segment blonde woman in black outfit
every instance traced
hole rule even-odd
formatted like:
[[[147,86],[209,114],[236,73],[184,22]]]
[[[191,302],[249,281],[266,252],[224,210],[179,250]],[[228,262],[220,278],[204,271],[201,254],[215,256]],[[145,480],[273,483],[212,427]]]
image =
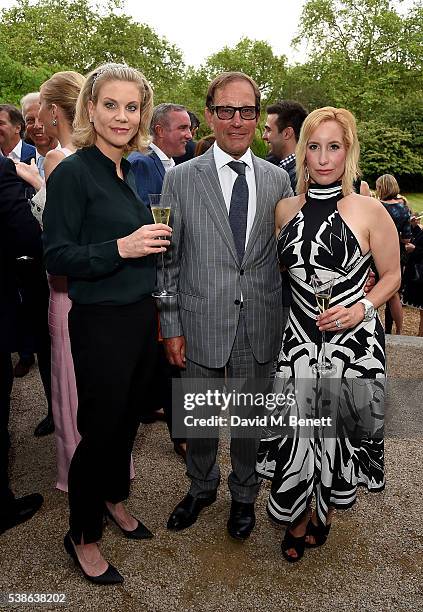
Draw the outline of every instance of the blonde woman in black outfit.
[[[393,220],[397,229],[400,245],[400,249],[402,268],[405,261],[406,247],[412,236],[410,220],[411,215],[406,203],[399,194],[399,186],[394,176],[389,174],[386,174],[379,177],[376,181],[376,198],[379,199]],[[403,323],[403,312],[400,295],[400,292],[396,292],[388,302],[388,306],[392,319],[395,323],[396,331],[396,335],[401,335]],[[385,320],[385,328],[387,334],[392,332],[388,329]],[[385,311],[385,319],[387,318]]]
[[[138,198],[129,162],[122,157],[129,149],[146,147],[153,104],[151,89],[143,74],[122,64],[104,64],[89,74],[78,99],[75,120],[74,144],[80,150],[62,161],[52,173],[47,184],[47,200],[44,215],[44,241],[46,265],[49,273],[68,276],[68,294],[73,303],[69,316],[69,328],[78,394],[78,428],[81,438],[72,460],[69,475],[70,530],[65,538],[65,547],[88,580],[102,585],[123,582],[121,574],[103,558],[97,543],[101,539],[104,513],[108,514],[127,538],[138,539],[152,537],[151,532],[128,512],[123,503],[129,496],[129,467],[132,448],[139,424],[140,405],[154,368],[157,329],[155,305],[151,296],[155,284],[156,268],[155,255],[166,250],[171,232],[169,226],[152,223],[151,213]]]

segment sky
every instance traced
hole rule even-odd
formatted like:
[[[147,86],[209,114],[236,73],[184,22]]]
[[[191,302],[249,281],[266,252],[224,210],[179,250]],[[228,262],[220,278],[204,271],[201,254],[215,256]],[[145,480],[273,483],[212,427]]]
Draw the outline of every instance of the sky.
[[[185,63],[197,66],[201,64],[206,57],[220,50],[225,46],[233,46],[244,36],[254,39],[267,41],[277,55],[285,54],[291,62],[296,58],[290,49],[290,42],[295,34],[304,0],[277,0],[273,3],[256,0],[162,0],[156,4],[153,0],[127,0],[127,12],[138,21],[146,23],[154,28],[157,33],[175,44],[183,51]],[[274,8],[269,8],[273,4]]]
[[[301,55],[290,50],[290,42],[295,34],[304,0],[277,0],[273,3],[252,0],[126,0],[125,13],[130,15],[137,21],[148,24],[162,37],[166,38],[180,48],[184,55],[184,60],[187,65],[199,66],[206,57],[222,49],[225,45],[233,46],[244,36],[254,39],[267,41],[272,47],[275,54],[286,54],[290,63],[301,59]],[[0,0],[0,8],[9,7],[14,4],[12,0]]]

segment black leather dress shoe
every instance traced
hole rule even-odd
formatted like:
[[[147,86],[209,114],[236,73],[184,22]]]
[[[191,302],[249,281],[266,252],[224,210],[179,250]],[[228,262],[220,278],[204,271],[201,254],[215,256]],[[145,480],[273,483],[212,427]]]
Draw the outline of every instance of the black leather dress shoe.
[[[248,538],[252,531],[255,525],[255,520],[254,503],[243,503],[232,500],[229,521],[228,519],[227,527],[229,534],[234,538],[238,540],[244,540]]]
[[[32,518],[42,505],[43,501],[43,497],[39,494],[35,493],[19,498],[13,500],[5,511],[0,514],[0,534],[7,530],[12,528]]]
[[[178,504],[172,513],[168,521],[167,526],[168,529],[178,531],[188,528],[195,523],[202,509],[210,505],[216,501],[216,492],[214,494],[205,498],[195,498],[189,494]]]
[[[55,428],[53,418],[53,417],[49,415],[43,419],[37,426],[34,431],[34,436],[38,437],[42,437],[50,434],[54,432]]]

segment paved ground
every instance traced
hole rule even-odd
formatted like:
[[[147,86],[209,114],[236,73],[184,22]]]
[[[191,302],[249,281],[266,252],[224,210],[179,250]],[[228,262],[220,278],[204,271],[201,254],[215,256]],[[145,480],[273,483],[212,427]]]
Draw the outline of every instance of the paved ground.
[[[66,593],[67,606],[42,606],[47,610],[91,610],[159,612],[166,611],[238,612],[308,611],[352,612],[360,610],[372,612],[423,610],[423,501],[422,492],[423,470],[422,421],[423,339],[393,339],[389,351],[390,377],[408,379],[392,386],[399,394],[390,405],[390,436],[386,441],[387,487],[383,493],[375,495],[362,492],[354,508],[337,516],[329,541],[323,548],[307,552],[300,564],[288,565],[280,555],[280,543],[283,532],[269,523],[264,510],[268,487],[263,487],[257,505],[257,527],[247,542],[239,544],[230,540],[224,531],[230,501],[226,486],[221,487],[217,502],[203,513],[196,525],[182,534],[172,534],[165,529],[166,516],[188,487],[183,464],[173,453],[163,423],[143,426],[138,437],[134,457],[137,475],[130,506],[157,535],[153,540],[139,543],[124,540],[112,526],[106,529],[102,543],[106,555],[125,575],[125,585],[111,588],[90,586],[78,573],[63,549],[62,539],[67,527],[67,496],[53,488],[55,474],[54,438],[38,440],[31,435],[45,408],[36,369],[14,386],[12,428],[14,448],[11,479],[17,494],[38,490],[45,496],[45,505],[33,520],[0,536],[0,591]],[[227,453],[222,453],[221,463],[227,473],[229,467]],[[16,606],[20,610],[39,609],[33,606]]]

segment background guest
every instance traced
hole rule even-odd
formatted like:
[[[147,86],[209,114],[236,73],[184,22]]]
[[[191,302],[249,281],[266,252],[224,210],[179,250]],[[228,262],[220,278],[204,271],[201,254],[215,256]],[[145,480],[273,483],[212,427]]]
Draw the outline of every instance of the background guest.
[[[201,155],[207,151],[214,143],[215,142],[215,138],[214,134],[210,134],[202,138],[196,143],[194,157]]]
[[[149,146],[147,155],[137,152],[131,153],[128,157],[135,175],[138,195],[149,206],[149,194],[161,193],[165,173],[175,165],[174,156],[180,155],[191,141],[191,120],[188,112],[183,106],[171,103],[164,103],[154,107],[150,127],[150,133],[152,140]],[[186,444],[184,439],[172,437],[172,377],[179,377],[179,369],[169,364],[164,353],[163,342],[158,343],[158,361],[152,384],[149,403],[145,406],[147,413],[142,415],[142,422],[146,423],[165,418],[174,447],[176,453],[185,459],[186,453]]]
[[[16,350],[17,336],[17,322],[18,290],[15,272],[15,258],[25,253],[34,257],[41,256],[41,234],[39,226],[32,215],[23,191],[22,184],[16,173],[13,162],[0,156],[0,533],[31,518],[43,503],[43,497],[38,494],[27,495],[16,499],[9,486],[8,472],[10,439],[8,429],[10,406],[10,398],[13,382],[13,371],[11,357],[11,352]]]
[[[191,159],[195,156],[196,143],[195,140],[196,135],[200,126],[200,122],[197,116],[193,112],[188,110],[188,114],[190,119],[190,130],[192,139],[187,142],[186,146],[186,150],[185,154],[174,157],[175,165],[182,163]]]
[[[386,174],[379,177],[376,181],[376,196],[383,204],[393,220],[397,229],[400,244],[401,264],[402,271],[405,263],[406,250],[405,246],[410,240],[412,235],[410,221],[411,216],[408,208],[402,197],[399,197],[399,186],[394,176],[389,174]],[[396,335],[402,334],[403,316],[403,311],[400,296],[400,292],[396,292],[388,302],[389,309],[396,328]],[[393,327],[385,326],[385,333],[391,333]]]
[[[149,205],[149,194],[156,194],[161,193],[165,173],[175,165],[174,156],[185,154],[187,143],[191,140],[190,119],[187,111],[184,106],[171,103],[163,103],[154,108],[150,129],[151,141],[145,154],[140,152],[133,152],[128,157],[135,177],[138,195],[145,204]]]
[[[49,275],[50,298],[49,303],[49,328],[51,341],[52,363],[51,371],[52,397],[52,409],[55,427],[57,471],[57,488],[67,492],[68,471],[73,454],[80,439],[77,427],[77,394],[73,362],[70,345],[68,326],[68,314],[71,307],[71,302],[68,296],[67,280],[65,276],[57,276]],[[46,181],[61,161],[73,153],[76,149],[72,142],[72,124],[75,114],[76,102],[85,78],[78,73],[71,71],[56,73],[40,87],[40,97],[39,120],[43,126],[47,137],[60,143],[60,149],[52,150],[47,153],[44,164]],[[43,211],[45,200],[45,188],[38,193],[38,206]]]
[[[403,295],[402,300],[403,304],[419,310],[420,315],[418,336],[423,336],[423,229],[421,224],[419,223],[418,214],[415,214],[410,218],[412,235],[411,242],[404,245],[408,255],[404,270],[403,285]]]

